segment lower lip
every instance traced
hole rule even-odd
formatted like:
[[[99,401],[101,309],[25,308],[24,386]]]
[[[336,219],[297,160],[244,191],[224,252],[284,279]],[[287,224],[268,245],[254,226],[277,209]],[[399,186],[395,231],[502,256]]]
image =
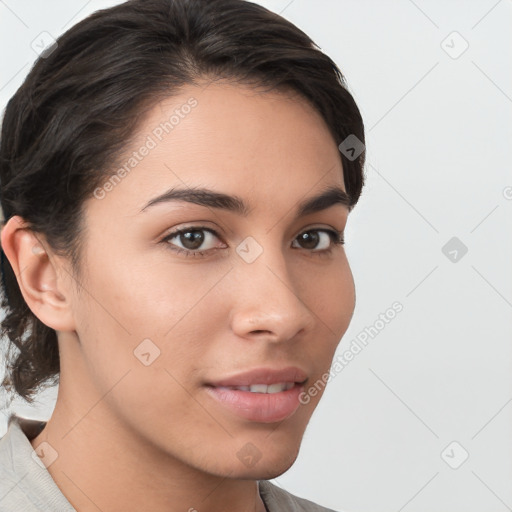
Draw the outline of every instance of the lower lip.
[[[273,393],[256,393],[245,391],[223,389],[211,386],[206,387],[207,392],[222,405],[239,416],[245,419],[256,422],[265,423],[272,423],[282,421],[294,414],[300,405],[299,398],[300,394],[304,391],[304,386],[296,383],[293,388],[281,392]]]

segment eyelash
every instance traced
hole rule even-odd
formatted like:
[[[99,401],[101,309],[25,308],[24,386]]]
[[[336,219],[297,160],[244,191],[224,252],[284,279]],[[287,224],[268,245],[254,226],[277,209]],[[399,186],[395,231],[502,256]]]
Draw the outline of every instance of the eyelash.
[[[219,238],[218,234],[212,229],[202,226],[196,226],[179,229],[173,232],[164,237],[161,242],[168,245],[169,249],[179,254],[183,254],[187,257],[204,257],[210,252],[215,251],[220,248],[209,249],[202,251],[195,251],[173,246],[167,242],[170,240],[184,233],[202,231],[206,231]],[[305,233],[318,232],[323,232],[328,234],[332,243],[328,249],[319,250],[311,249],[312,250],[304,249],[318,256],[329,256],[335,246],[341,246],[345,244],[343,232],[334,229],[314,228],[300,233],[297,237]]]

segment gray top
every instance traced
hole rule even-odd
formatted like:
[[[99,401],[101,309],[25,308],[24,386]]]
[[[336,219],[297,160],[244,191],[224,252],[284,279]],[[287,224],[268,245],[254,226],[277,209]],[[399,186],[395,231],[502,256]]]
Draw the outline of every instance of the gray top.
[[[45,422],[27,419],[12,414],[8,421],[8,431],[0,440],[0,512],[76,512],[57,486],[50,474],[39,459],[32,447],[29,440],[35,437],[44,427]],[[259,492],[268,512],[336,512],[293,495],[266,480],[259,480]]]

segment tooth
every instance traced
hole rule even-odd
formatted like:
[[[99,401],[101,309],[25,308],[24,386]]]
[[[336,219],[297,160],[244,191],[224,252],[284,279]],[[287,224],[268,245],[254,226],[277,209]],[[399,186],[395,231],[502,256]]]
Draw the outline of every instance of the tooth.
[[[267,394],[272,393],[276,393],[291,389],[296,384],[293,382],[281,382],[279,383],[274,383],[269,385],[263,384],[258,384],[239,386],[218,386],[219,389],[241,391],[257,393],[263,393]]]
[[[267,390],[268,386],[264,384],[256,384],[250,386],[250,390],[251,392],[262,393],[267,393]]]
[[[274,393],[283,391],[285,387],[285,383],[277,383],[268,386],[267,393]]]

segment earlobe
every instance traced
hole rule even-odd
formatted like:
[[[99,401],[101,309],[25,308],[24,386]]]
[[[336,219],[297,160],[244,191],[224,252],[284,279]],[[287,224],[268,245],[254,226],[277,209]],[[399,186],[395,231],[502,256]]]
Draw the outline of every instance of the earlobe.
[[[16,276],[20,290],[26,303],[36,317],[47,326],[60,331],[74,330],[74,323],[70,299],[70,288],[65,286],[59,273],[58,264],[41,235],[33,232],[22,218],[18,216],[14,216],[7,221],[1,232],[1,242],[2,248]]]

